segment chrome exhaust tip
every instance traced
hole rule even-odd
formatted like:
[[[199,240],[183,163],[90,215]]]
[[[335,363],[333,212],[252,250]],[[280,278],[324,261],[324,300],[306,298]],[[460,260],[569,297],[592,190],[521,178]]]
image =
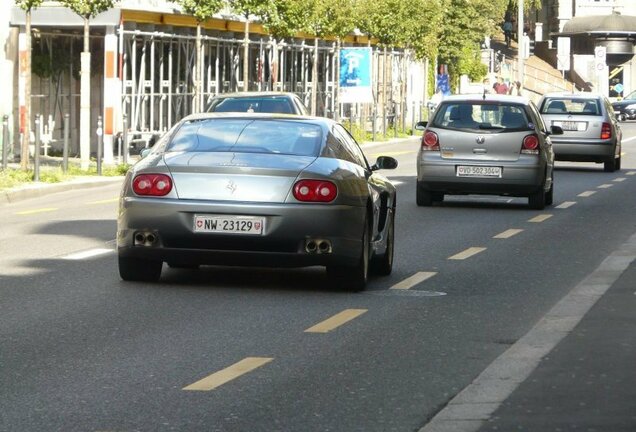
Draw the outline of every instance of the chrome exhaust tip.
[[[310,253],[314,253],[316,252],[318,247],[316,242],[312,240],[308,240],[306,243],[305,248],[306,252]]]
[[[157,241],[157,237],[155,233],[149,232],[136,232],[133,237],[135,246],[142,246],[149,247],[154,245]]]

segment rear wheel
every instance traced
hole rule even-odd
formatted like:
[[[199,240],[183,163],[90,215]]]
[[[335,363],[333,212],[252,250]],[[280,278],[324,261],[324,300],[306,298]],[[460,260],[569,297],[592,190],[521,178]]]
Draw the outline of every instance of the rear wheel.
[[[162,268],[162,261],[150,260],[139,258],[118,256],[118,264],[120,276],[124,281],[155,282],[159,280]]]
[[[616,163],[615,167],[617,171],[621,170],[621,156],[619,156],[617,160],[616,158]]]
[[[549,206],[553,204],[554,181],[554,180],[553,176],[552,178],[551,185],[549,190],[545,195],[545,205]]]
[[[383,276],[390,275],[392,271],[394,252],[394,232],[395,214],[395,210],[392,210],[390,219],[387,221],[386,232],[386,247],[385,252],[381,255],[373,257],[373,269],[376,274]]]
[[[604,162],[604,171],[607,172],[614,172],[618,169],[617,167],[617,161],[619,161],[618,163],[620,163],[620,161],[618,159],[614,158],[613,158],[609,161]]]
[[[433,195],[430,191],[424,190],[418,183],[416,186],[416,202],[418,206],[431,206],[433,202]]]
[[[369,227],[366,219],[364,225],[364,230],[362,234],[362,246],[361,255],[356,266],[350,266],[332,265],[327,267],[327,272],[328,276],[335,285],[342,289],[355,292],[364,290],[368,279],[370,249],[369,238]]]
[[[529,205],[532,209],[539,210],[544,210],[546,203],[546,193],[543,185],[537,192],[530,195],[528,199]]]
[[[432,192],[432,201],[435,202],[440,202],[440,203],[444,201],[444,193],[442,192]]]

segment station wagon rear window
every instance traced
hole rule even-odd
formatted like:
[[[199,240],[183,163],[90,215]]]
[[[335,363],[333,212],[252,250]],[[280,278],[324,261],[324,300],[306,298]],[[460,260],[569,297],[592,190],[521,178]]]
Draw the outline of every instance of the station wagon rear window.
[[[483,103],[477,102],[465,102],[453,102],[443,103],[437,111],[432,123],[432,127],[437,127],[462,130],[463,129],[501,132],[527,130],[533,129],[534,127],[528,117],[523,105],[516,104],[487,102]]]
[[[558,115],[558,114],[577,115],[591,115],[600,116],[602,113],[599,100],[590,98],[566,98],[561,97],[557,98],[546,98],[543,103],[540,109],[541,114]]]
[[[186,122],[177,131],[167,149],[172,152],[233,152],[256,153],[270,153],[309,156],[317,156],[322,138],[321,128],[317,125],[303,122],[265,119],[205,119]]]

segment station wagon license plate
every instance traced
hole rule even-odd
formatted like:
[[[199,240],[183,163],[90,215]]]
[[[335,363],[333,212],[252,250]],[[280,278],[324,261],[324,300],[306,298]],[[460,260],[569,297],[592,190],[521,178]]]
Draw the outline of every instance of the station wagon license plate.
[[[585,123],[583,122],[569,121],[554,121],[552,125],[559,126],[565,131],[585,131]]]
[[[462,165],[456,167],[456,175],[459,177],[481,177],[488,178],[492,177],[501,178],[502,172],[502,167],[480,166],[460,166]]]
[[[248,235],[262,235],[264,230],[264,217],[224,215],[195,215],[193,231],[203,233],[222,233]]]

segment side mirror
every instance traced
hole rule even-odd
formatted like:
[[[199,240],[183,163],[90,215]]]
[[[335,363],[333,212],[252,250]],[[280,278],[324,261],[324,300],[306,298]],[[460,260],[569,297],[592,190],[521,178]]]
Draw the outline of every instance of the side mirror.
[[[140,156],[142,159],[146,157],[152,150],[151,148],[145,148],[140,151]]]
[[[551,127],[551,134],[554,135],[563,135],[563,130],[561,126],[557,126],[553,125]]]
[[[420,131],[424,131],[426,128],[428,124],[428,121],[420,121],[416,123],[414,129]]]
[[[375,164],[373,165],[372,170],[374,171],[382,169],[393,169],[397,168],[398,164],[397,160],[391,157],[387,156],[381,156],[379,157],[378,157]]]

